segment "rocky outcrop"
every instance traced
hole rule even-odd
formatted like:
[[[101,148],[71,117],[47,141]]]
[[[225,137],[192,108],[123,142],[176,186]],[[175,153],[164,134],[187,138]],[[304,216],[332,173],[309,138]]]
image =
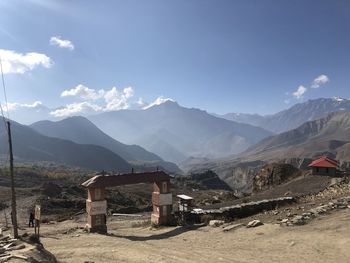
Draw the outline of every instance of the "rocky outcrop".
[[[262,167],[253,180],[253,192],[257,192],[266,190],[274,187],[292,179],[302,174],[300,170],[289,164],[279,164],[275,163],[273,164],[268,164]]]
[[[217,174],[209,170],[205,172],[196,174],[191,174],[189,177],[190,180],[202,185],[208,189],[214,189],[231,191],[231,188],[223,181],[219,178]]]

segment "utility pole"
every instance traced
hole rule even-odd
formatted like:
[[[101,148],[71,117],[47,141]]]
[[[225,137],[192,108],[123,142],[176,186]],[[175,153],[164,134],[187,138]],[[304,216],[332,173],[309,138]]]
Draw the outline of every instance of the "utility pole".
[[[11,218],[13,226],[13,234],[14,238],[18,238],[18,231],[17,218],[16,199],[15,191],[14,178],[14,173],[13,158],[12,139],[11,134],[10,121],[7,121],[8,137],[9,146],[10,162],[10,172],[11,184],[12,200],[11,207],[12,209]]]

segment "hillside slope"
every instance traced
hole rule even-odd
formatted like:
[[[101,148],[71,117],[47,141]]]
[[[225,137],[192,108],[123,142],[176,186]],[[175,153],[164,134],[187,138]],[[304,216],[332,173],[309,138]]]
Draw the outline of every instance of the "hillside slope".
[[[137,145],[127,145],[120,142],[107,135],[86,118],[78,116],[74,116],[57,122],[49,121],[40,121],[32,124],[31,127],[40,133],[47,136],[69,140],[81,144],[91,144],[101,146],[112,151],[128,161],[138,165],[142,165],[146,164],[156,166],[161,166],[172,172],[179,172],[179,168],[174,164],[165,161],[155,154],[148,151]]]
[[[51,161],[70,165],[83,167],[94,170],[114,170],[122,172],[131,171],[131,165],[118,155],[107,149],[100,146],[79,144],[66,140],[44,136],[27,126],[11,121],[11,127],[13,143],[13,151],[16,158],[27,161]],[[0,148],[0,154],[8,154],[7,134],[3,122],[0,122],[0,143],[4,146]]]
[[[305,123],[296,129],[266,138],[239,155],[196,164],[191,167],[190,172],[197,173],[201,171],[211,170],[218,174],[218,176],[234,189],[246,189],[246,185],[252,184],[252,179],[257,173],[261,166],[267,163],[279,162],[286,163],[291,163],[299,167],[305,167],[309,163],[311,159],[316,158],[322,155],[327,155],[335,158],[341,161],[342,164],[350,161],[350,112],[336,112],[328,115],[327,117]]]
[[[333,113],[324,118],[313,121],[307,122],[297,128],[290,131],[266,138],[243,153],[242,156],[249,159],[272,160],[287,158],[314,158],[324,154],[339,158],[346,160],[350,160],[350,153],[347,145],[350,141],[350,112],[340,112],[336,113]]]

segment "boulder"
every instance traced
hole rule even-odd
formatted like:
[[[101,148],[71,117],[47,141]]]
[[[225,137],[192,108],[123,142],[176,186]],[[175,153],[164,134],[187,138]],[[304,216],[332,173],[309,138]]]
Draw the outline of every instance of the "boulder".
[[[225,222],[222,220],[210,220],[209,222],[209,226],[216,227],[223,225]]]
[[[248,223],[246,227],[248,228],[255,227],[262,225],[264,224],[259,220],[254,220],[252,221],[251,221]]]

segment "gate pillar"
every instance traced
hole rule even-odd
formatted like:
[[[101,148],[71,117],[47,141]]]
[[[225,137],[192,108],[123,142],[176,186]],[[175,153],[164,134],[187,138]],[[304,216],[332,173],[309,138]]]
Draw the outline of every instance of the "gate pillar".
[[[172,194],[170,191],[170,180],[166,180],[168,181],[164,181],[154,182],[154,190],[152,194],[152,198],[153,210],[151,217],[151,221],[153,224],[162,225],[166,225],[170,223],[172,219]]]
[[[90,232],[107,233],[106,217],[107,211],[107,202],[105,199],[105,187],[92,187],[88,189],[88,197],[86,201],[87,219],[87,227]]]

